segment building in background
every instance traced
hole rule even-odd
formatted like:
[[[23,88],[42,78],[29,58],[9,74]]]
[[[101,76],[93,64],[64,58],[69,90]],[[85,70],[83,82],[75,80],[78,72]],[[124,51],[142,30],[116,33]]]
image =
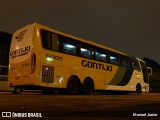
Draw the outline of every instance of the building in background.
[[[0,32],[0,91],[6,91],[11,90],[13,89],[9,87],[8,78],[8,74],[9,58],[9,54],[10,46],[12,35],[12,34],[1,31]]]

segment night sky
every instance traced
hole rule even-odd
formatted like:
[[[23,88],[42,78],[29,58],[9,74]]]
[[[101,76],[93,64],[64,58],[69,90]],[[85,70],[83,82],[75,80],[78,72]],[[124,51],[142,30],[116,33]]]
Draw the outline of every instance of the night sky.
[[[31,23],[36,22],[66,33],[88,40],[93,41],[118,50],[123,52],[132,56],[137,56],[141,58],[146,57],[150,58],[160,63],[160,0],[0,0],[0,30],[11,33],[15,32],[18,29]]]

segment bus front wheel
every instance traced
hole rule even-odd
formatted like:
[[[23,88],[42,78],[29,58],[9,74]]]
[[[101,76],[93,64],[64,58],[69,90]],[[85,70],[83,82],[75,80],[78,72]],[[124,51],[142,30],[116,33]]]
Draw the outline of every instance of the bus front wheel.
[[[93,93],[94,91],[94,83],[92,79],[90,78],[85,78],[82,85],[82,90],[83,94],[84,94],[88,95]]]

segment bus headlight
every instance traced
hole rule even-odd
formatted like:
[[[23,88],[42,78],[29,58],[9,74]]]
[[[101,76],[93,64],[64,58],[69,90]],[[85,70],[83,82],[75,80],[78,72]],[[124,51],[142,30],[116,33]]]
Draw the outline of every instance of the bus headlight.
[[[142,89],[143,92],[148,93],[149,91],[149,84],[145,83]]]

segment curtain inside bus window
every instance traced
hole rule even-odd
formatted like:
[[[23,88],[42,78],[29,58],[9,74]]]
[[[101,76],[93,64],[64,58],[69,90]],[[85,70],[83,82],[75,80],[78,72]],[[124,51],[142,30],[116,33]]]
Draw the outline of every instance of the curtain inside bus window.
[[[59,40],[58,35],[52,32],[44,30],[41,30],[41,35],[42,43],[42,47],[46,49],[57,51],[59,50]]]

